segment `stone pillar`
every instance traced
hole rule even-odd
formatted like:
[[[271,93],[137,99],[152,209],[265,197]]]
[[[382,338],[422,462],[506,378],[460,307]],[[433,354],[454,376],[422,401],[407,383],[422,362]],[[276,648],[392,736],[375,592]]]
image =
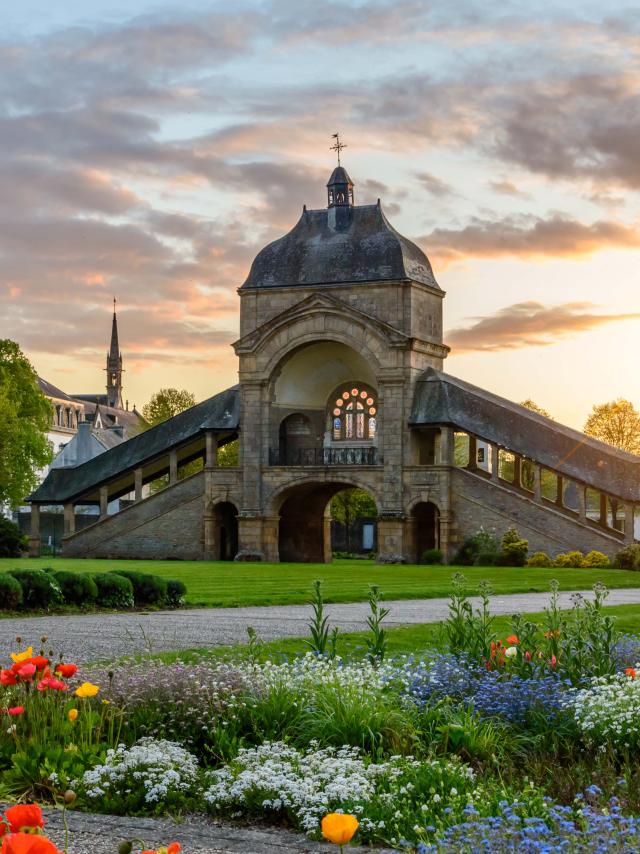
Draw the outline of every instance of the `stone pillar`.
[[[474,435],[469,435],[469,455],[468,466],[469,470],[473,471],[477,469],[477,439]]]
[[[556,504],[562,507],[563,503],[564,481],[561,475],[557,474]]]
[[[330,504],[328,504],[323,517],[323,540],[324,562],[327,563],[332,563],[331,528],[331,520],[332,522]]]
[[[446,426],[440,427],[440,464],[450,466],[454,465],[454,433],[453,428]]]
[[[178,478],[178,463],[177,450],[174,449],[169,452],[169,484],[171,485],[177,482]]]
[[[631,503],[628,502],[624,504],[624,535],[626,543],[633,543],[635,539],[635,506]]]
[[[578,494],[578,514],[580,522],[586,523],[587,519],[586,494],[586,488],[584,484],[577,484]]]
[[[518,454],[514,454],[514,474],[513,485],[516,487],[521,487],[522,483],[522,457]]]
[[[142,499],[143,477],[143,472],[141,467],[135,469],[134,474],[134,498],[137,503]]]
[[[533,489],[534,501],[541,502],[542,497],[541,486],[541,466],[534,463],[533,473],[534,477],[533,482]]]
[[[207,512],[206,509],[203,517],[204,529],[204,533],[203,556],[205,560],[216,560],[218,556],[217,551],[218,544],[217,539],[217,533],[216,518],[213,512]]]
[[[490,443],[491,453],[491,479],[498,483],[499,477],[499,452],[500,450],[498,445],[494,443]]]
[[[604,493],[600,493],[600,509],[599,522],[603,527],[607,527],[607,497]]]
[[[75,507],[72,501],[64,504],[64,537],[75,534]]]
[[[268,443],[263,433],[263,418],[267,416],[268,406],[264,400],[264,390],[262,380],[244,380],[241,385],[242,403],[242,422],[244,426],[241,439],[242,447],[241,459],[242,475],[242,505],[240,509],[240,518],[252,519],[261,516],[262,510],[261,502],[262,498],[262,478],[261,467],[268,454]],[[239,531],[239,546],[241,552],[253,552],[256,545],[251,537],[245,545],[243,538],[241,525]],[[250,525],[246,529],[250,529]]]
[[[28,540],[28,553],[30,557],[38,557],[40,554],[41,543],[40,532],[40,506],[37,504],[31,504],[30,525],[30,532]]]
[[[404,416],[404,378],[384,379],[379,384],[379,393],[381,420],[381,428],[379,448],[382,454],[383,466],[383,508],[386,513],[402,514],[403,504],[403,493],[402,482],[404,451],[404,438],[406,431]]]
[[[262,522],[262,543],[264,560],[268,562],[279,562],[279,530],[280,516],[264,516]]]
[[[403,514],[385,513],[379,513],[378,518],[378,563],[406,563],[403,538],[405,520]]]
[[[99,495],[100,509],[100,519],[106,518],[108,514],[108,487],[104,485],[100,487]]]
[[[238,552],[235,558],[238,561],[260,561],[265,560],[263,548],[263,520],[259,515],[251,511],[240,511],[238,515]]]
[[[217,436],[211,431],[207,431],[205,434],[205,467],[209,468],[216,467],[218,463],[217,462],[218,445]]]

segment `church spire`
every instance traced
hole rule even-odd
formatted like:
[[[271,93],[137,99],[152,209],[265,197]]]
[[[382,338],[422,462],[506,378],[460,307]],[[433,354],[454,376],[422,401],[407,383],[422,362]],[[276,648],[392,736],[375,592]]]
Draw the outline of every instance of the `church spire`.
[[[119,349],[116,309],[116,299],[114,296],[114,302],[110,348],[107,358],[107,364],[106,368],[107,376],[107,405],[111,407],[123,409],[122,386],[122,355]]]

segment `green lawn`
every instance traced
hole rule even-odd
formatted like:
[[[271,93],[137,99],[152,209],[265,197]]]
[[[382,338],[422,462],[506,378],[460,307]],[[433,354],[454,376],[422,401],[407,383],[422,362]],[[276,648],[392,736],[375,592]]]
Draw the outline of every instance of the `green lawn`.
[[[404,654],[420,655],[427,651],[445,648],[444,622],[434,622],[387,629],[388,655],[392,657]],[[169,662],[177,660],[190,661],[202,659],[235,659],[248,657],[248,648],[245,643],[231,646],[221,646],[208,649],[197,649],[155,654],[151,657]],[[304,654],[308,649],[303,638],[286,638],[264,643],[261,647],[260,659],[278,661],[283,657]],[[624,633],[640,635],[640,605],[623,605],[604,608],[604,612],[613,618],[617,629]],[[340,633],[338,637],[337,652],[342,657],[356,658],[363,657],[366,652],[366,632]],[[510,627],[510,616],[496,616],[494,625],[499,634],[506,635]],[[542,620],[543,613],[526,614],[527,619],[536,622]]]
[[[330,564],[289,564],[182,561],[89,560],[57,558],[0,559],[0,570],[15,568],[36,568],[48,566],[79,572],[101,572],[126,568],[154,573],[169,578],[181,578],[188,587],[188,605],[226,606],[288,604],[308,602],[312,581],[321,578],[326,602],[351,602],[365,599],[370,583],[378,584],[387,599],[406,599],[447,597],[451,590],[451,579],[457,568],[449,566],[384,566],[371,561],[337,560]],[[498,593],[547,592],[552,579],[558,579],[561,590],[588,589],[598,581],[610,588],[640,587],[640,573],[611,569],[568,569],[481,567],[465,567],[461,570],[473,587],[486,578]]]

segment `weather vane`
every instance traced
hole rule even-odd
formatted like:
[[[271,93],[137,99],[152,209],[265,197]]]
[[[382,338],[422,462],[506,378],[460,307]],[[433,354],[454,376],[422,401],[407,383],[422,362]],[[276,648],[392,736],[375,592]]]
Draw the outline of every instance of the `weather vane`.
[[[339,133],[333,133],[332,137],[335,141],[334,145],[330,147],[330,151],[331,149],[337,152],[338,167],[341,165],[340,160],[340,151],[348,146],[345,144],[340,142]]]

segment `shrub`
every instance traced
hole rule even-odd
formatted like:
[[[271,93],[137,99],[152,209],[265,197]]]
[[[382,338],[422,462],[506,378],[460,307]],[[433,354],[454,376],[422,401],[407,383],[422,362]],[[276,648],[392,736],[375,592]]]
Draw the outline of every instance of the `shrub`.
[[[579,551],[575,550],[567,553],[561,553],[556,556],[554,560],[554,566],[564,568],[580,568],[584,566],[584,555]]]
[[[185,601],[187,590],[186,586],[181,580],[171,579],[167,581],[167,604],[172,607],[179,607],[185,604]]]
[[[0,573],[0,608],[6,610],[14,610],[18,608],[22,602],[23,598],[22,588],[20,584],[15,578],[8,574],[4,573]]]
[[[143,738],[131,747],[121,744],[115,749],[108,750],[104,764],[96,766],[84,774],[80,783],[80,791],[92,806],[107,813],[121,814],[158,813],[168,810],[181,811],[198,792],[198,768],[196,758],[176,742]]]
[[[526,563],[526,567],[536,567],[540,568],[547,567],[552,567],[554,564],[552,559],[543,551],[537,551],[529,557]]]
[[[167,581],[159,576],[128,570],[118,570],[116,573],[130,580],[133,588],[134,601],[136,606],[154,605],[157,606],[166,604],[168,589]]]
[[[484,560],[488,560],[490,555],[498,555],[500,549],[498,540],[494,535],[481,528],[477,533],[463,542],[455,558],[455,563],[459,565],[481,565],[480,560],[480,555],[482,555]],[[496,561],[492,561],[489,565],[493,565]]]
[[[422,563],[429,565],[438,565],[443,563],[443,554],[441,550],[434,548],[424,550],[422,557]]]
[[[21,534],[19,526],[11,520],[7,518],[0,513],[0,557],[20,557],[21,553],[27,549],[27,540],[25,536]]]
[[[65,603],[81,606],[94,604],[98,596],[98,589],[94,580],[90,575],[83,573],[75,573],[67,571],[57,571],[53,573],[53,577],[60,587]]]
[[[626,546],[617,553],[614,559],[614,566],[617,568],[629,570],[640,570],[640,545],[634,543]]]
[[[92,576],[98,590],[97,603],[102,607],[106,608],[125,609],[133,607],[134,603],[134,596],[132,583],[129,579],[116,573],[99,573]]]
[[[48,609],[51,605],[62,602],[62,595],[59,585],[52,575],[42,570],[12,569],[9,574],[18,581],[22,589],[23,607],[31,609]]]
[[[610,559],[604,554],[596,550],[592,550],[584,557],[582,566],[586,568],[605,568],[610,566]]]
[[[512,526],[503,536],[502,541],[501,564],[507,566],[524,566],[527,559],[529,544],[527,540],[521,538],[516,528]]]

